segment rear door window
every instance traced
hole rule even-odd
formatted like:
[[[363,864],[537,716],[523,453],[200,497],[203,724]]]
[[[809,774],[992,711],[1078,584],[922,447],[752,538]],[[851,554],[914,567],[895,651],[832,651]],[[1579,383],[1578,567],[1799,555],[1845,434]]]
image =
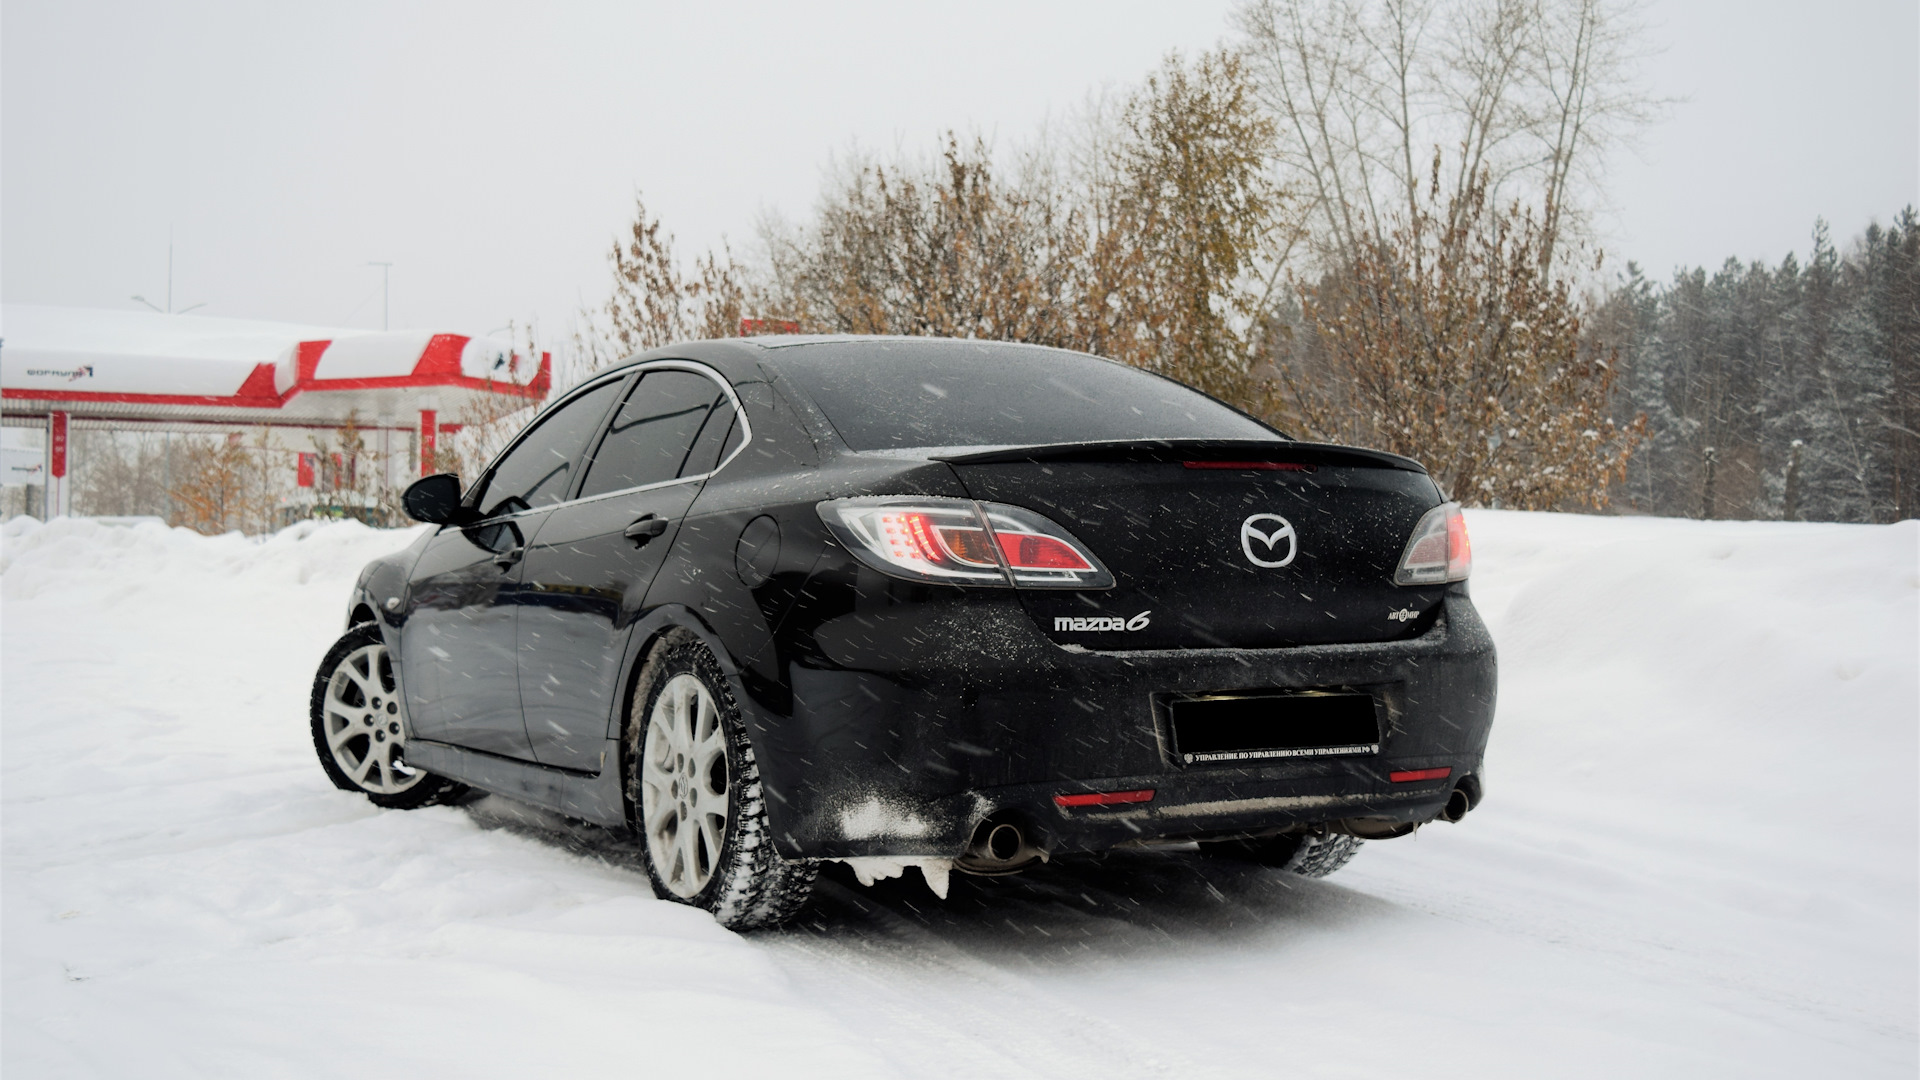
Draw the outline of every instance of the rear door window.
[[[589,461],[580,498],[653,484],[711,471],[734,418],[731,403],[723,389],[709,377],[686,370],[666,369],[647,372],[630,393]]]
[[[682,475],[697,475],[713,472],[739,442],[738,420],[730,402],[723,400],[715,408],[703,426],[687,462],[682,471]]]

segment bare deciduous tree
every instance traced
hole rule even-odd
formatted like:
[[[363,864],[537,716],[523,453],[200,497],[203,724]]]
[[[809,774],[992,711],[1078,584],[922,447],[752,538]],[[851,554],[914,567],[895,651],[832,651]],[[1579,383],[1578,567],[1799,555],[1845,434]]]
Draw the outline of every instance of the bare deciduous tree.
[[[635,216],[627,237],[615,241],[608,256],[615,283],[608,301],[599,310],[583,313],[583,324],[574,337],[575,353],[585,375],[639,352],[681,340],[727,336],[736,333],[745,309],[744,273],[727,249],[698,258],[693,277],[683,274],[674,252],[673,237],[647,209],[642,197],[635,195]]]
[[[822,331],[983,337],[1082,349],[1172,376],[1251,410],[1264,411],[1253,329],[1273,287],[1271,246],[1298,232],[1286,214],[1292,205],[1268,173],[1274,123],[1260,109],[1240,56],[1220,51],[1187,62],[1172,56],[1121,108],[1068,174],[1039,153],[1020,160],[1013,183],[1003,180],[985,143],[949,137],[940,160],[931,166],[856,164],[827,195],[812,226],[768,232],[770,286],[755,301]]]
[[[282,455],[268,447],[267,432],[262,428],[250,441],[237,432],[224,438],[194,437],[183,441],[174,461],[171,495],[175,506],[174,523],[212,536],[234,530],[256,535],[271,531],[277,524],[282,472],[274,467]]]
[[[1566,239],[1576,240],[1604,153],[1653,116],[1661,104],[1640,90],[1634,71],[1644,49],[1633,5],[1615,0],[1470,0],[1444,6],[1427,0],[1248,0],[1234,19],[1265,105],[1277,119],[1279,176],[1311,199],[1317,251],[1330,265],[1353,255],[1389,225],[1417,213],[1425,161],[1438,149],[1452,162],[1443,190],[1454,194],[1484,180],[1494,202],[1520,201],[1543,209],[1540,226],[1550,261]]]
[[[1569,504],[1606,505],[1609,484],[1620,477],[1645,421],[1619,425],[1608,415],[1617,357],[1584,331],[1581,306],[1568,281],[1552,270],[1548,226],[1541,218],[1514,205],[1490,206],[1484,179],[1443,201],[1437,156],[1433,184],[1406,224],[1368,242],[1340,269],[1299,290],[1301,332],[1279,370],[1291,422],[1315,437],[1386,448],[1425,462],[1443,488],[1465,503],[1547,510]]]
[[[118,516],[146,515],[163,516],[169,511],[167,489],[170,480],[167,455],[173,440],[163,433],[93,430],[75,427],[69,434],[74,448],[69,459],[73,472],[74,493],[73,504],[76,512],[87,515]]]

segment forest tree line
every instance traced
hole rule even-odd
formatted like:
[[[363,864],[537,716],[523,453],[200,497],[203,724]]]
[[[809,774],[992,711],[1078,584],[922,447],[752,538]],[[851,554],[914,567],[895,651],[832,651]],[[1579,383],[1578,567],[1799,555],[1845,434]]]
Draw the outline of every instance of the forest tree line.
[[[1602,0],[1248,0],[1234,13],[1234,37],[1215,52],[1169,59],[1131,91],[1103,96],[1041,140],[1002,151],[950,133],[933,157],[840,160],[806,218],[761,220],[749,253],[707,252],[683,275],[665,226],[643,203],[612,251],[613,294],[575,336],[585,370],[669,341],[772,329],[993,338],[1085,350],[1175,377],[1304,438],[1378,446],[1423,460],[1450,495],[1475,506],[1880,522],[1917,513],[1916,310],[1920,270],[1911,210],[1838,251],[1821,227],[1808,260],[1681,271],[1665,284],[1608,265],[1591,232],[1605,154],[1664,109],[1639,86],[1636,62],[1650,50],[1631,6]]]
[[[1668,516],[1883,522],[1920,516],[1920,222],[1909,207],[1885,227],[1873,225],[1841,252],[1818,223],[1805,263],[1790,254],[1775,265],[1730,259],[1714,272],[1692,268],[1656,284],[1632,267],[1605,299],[1601,331],[1621,342],[1623,369],[1612,396],[1615,417],[1645,416],[1646,435],[1635,451],[1617,496],[1635,510]]]
[[[1133,87],[1103,93],[1035,139],[1008,147],[949,132],[929,155],[839,157],[808,214],[757,221],[749,244],[680,257],[670,231],[642,200],[609,251],[610,291],[558,349],[576,379],[635,353],[681,340],[778,331],[975,337],[1080,349],[1170,376],[1231,403],[1297,438],[1374,446],[1422,460],[1449,495],[1472,506],[1884,522],[1920,512],[1920,238],[1912,209],[1838,247],[1820,226],[1805,262],[1728,263],[1656,281],[1598,250],[1593,223],[1608,154],[1669,106],[1644,91],[1637,64],[1651,49],[1629,0],[1243,0],[1219,49],[1170,57]],[[459,467],[470,472],[525,416],[474,418]],[[397,492],[348,493],[361,502],[393,505]]]

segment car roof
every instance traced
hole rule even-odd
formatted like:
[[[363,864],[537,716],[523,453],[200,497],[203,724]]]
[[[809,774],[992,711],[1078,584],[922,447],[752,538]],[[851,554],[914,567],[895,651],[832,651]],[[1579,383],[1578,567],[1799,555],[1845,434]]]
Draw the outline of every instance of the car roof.
[[[791,364],[804,365],[811,360],[845,356],[848,351],[874,349],[900,353],[922,362],[957,353],[1040,354],[1066,354],[1094,359],[1120,366],[1119,362],[1074,350],[1034,344],[980,339],[921,336],[836,334],[830,335],[772,335],[687,341],[654,348],[604,369],[613,371],[655,361],[678,359],[699,361],[713,365],[734,381],[754,378],[753,365],[767,360],[777,369]]]
[[[782,350],[813,346],[904,346],[932,351],[941,349],[978,351],[999,350],[1074,351],[1036,344],[987,339],[928,336],[832,334],[828,335],[769,335],[738,339],[763,349]]]

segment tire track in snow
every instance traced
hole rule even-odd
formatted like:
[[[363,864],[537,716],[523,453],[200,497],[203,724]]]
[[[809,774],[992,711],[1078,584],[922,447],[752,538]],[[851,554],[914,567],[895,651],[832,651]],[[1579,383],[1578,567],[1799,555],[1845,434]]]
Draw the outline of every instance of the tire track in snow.
[[[754,937],[811,997],[836,999],[840,1011],[871,1010],[856,1027],[874,1029],[877,1048],[911,1077],[1053,1077],[1091,1073],[1120,1077],[1192,1076],[1202,1072],[1196,1064],[1071,1004],[1031,980],[974,955],[896,909],[853,892],[861,887],[824,880],[817,889],[814,912],[802,918],[803,928]],[[913,901],[898,897],[895,904],[912,910]]]

